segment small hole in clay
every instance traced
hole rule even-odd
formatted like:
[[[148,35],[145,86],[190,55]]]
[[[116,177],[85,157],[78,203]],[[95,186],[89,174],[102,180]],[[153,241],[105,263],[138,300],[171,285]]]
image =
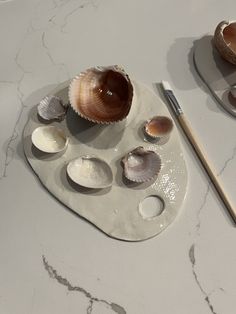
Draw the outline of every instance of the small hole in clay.
[[[139,205],[139,211],[143,219],[152,219],[159,215],[163,212],[164,208],[164,202],[160,197],[153,195],[146,197]]]

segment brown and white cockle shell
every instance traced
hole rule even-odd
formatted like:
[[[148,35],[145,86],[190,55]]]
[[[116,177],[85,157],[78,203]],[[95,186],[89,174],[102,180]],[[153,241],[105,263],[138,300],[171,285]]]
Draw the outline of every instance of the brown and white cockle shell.
[[[128,179],[132,181],[137,182],[139,183],[148,181],[152,179],[156,176],[157,176],[161,168],[161,160],[159,155],[153,151],[147,150],[146,151],[142,146],[136,148],[124,156],[122,159],[123,166],[124,170],[124,176]]]
[[[173,123],[171,119],[165,116],[155,116],[153,117],[145,123],[144,130],[145,133],[152,138],[155,139],[162,137],[168,136],[171,132],[173,128]]]
[[[73,79],[69,88],[69,100],[74,111],[82,117],[95,123],[109,124],[121,121],[128,115],[131,107],[133,96],[133,87],[129,78],[123,69],[117,66],[111,66],[107,67],[98,67],[90,68]]]
[[[214,35],[214,43],[219,52],[224,59],[233,64],[236,64],[236,21],[221,21],[217,26]]]
[[[39,116],[43,119],[48,121],[53,120],[62,120],[65,116],[67,111],[67,107],[63,104],[63,102],[59,97],[51,95],[52,96],[47,96],[41,100],[37,107],[37,111]]]

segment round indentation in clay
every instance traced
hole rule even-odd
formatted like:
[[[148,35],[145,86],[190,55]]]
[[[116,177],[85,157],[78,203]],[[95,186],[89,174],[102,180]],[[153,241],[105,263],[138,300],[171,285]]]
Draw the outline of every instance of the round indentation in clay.
[[[143,219],[150,220],[158,216],[163,212],[164,208],[164,202],[159,196],[155,195],[150,195],[143,199],[139,204],[139,212],[141,215]]]

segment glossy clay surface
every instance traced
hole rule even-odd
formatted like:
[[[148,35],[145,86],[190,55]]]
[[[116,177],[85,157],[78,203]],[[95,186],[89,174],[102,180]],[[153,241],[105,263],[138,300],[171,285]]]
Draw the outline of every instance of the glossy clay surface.
[[[143,123],[156,114],[170,116],[165,106],[153,92],[140,83],[134,82],[134,98],[131,110],[126,120],[112,125],[96,125],[79,117],[74,111],[70,109],[65,120],[61,122],[70,136],[70,144],[66,152],[61,157],[45,159],[33,154],[31,148],[31,143],[28,137],[34,128],[40,124],[37,120],[36,111],[33,111],[24,131],[24,150],[30,164],[48,190],[63,203],[95,225],[109,235],[115,238],[132,241],[144,240],[154,236],[162,231],[173,221],[180,209],[186,192],[187,172],[175,126],[169,140],[165,145],[158,145],[145,141],[143,133]],[[81,155],[97,155],[108,163],[112,169],[114,178],[112,187],[100,190],[84,190],[73,184],[68,180],[66,173],[66,167],[69,161]],[[128,182],[123,176],[121,160],[124,155],[137,146],[142,146],[146,149],[155,151],[160,155],[162,162],[162,167],[156,181],[152,181],[141,184]],[[148,220],[143,218],[139,210],[139,204],[149,195],[159,196],[164,201],[164,209],[160,215]],[[64,96],[66,102],[68,87],[65,83]]]

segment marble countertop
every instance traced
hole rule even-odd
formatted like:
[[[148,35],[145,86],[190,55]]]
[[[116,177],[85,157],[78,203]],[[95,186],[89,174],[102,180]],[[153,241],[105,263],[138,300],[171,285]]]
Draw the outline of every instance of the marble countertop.
[[[232,13],[236,8],[235,1],[222,2],[182,0],[168,4],[163,0],[130,1],[100,0],[18,0],[6,1],[0,0],[0,35],[1,41],[0,78],[1,111],[0,122],[0,240],[0,312],[5,314],[28,313],[134,314],[178,313],[185,314],[235,314],[236,282],[235,226],[221,203],[196,157],[180,131],[180,135],[189,175],[187,195],[177,219],[163,232],[151,240],[135,243],[122,242],[109,238],[92,225],[74,214],[48,194],[25,161],[21,138],[23,128],[35,99],[46,94],[60,83],[71,78],[82,70],[93,65],[121,64],[130,75],[150,86],[164,79],[171,83],[188,119],[233,201],[236,205],[236,152],[235,119],[221,108],[198,76],[193,66],[192,53],[194,42],[207,33],[213,33],[215,27],[221,20],[234,19]]]

